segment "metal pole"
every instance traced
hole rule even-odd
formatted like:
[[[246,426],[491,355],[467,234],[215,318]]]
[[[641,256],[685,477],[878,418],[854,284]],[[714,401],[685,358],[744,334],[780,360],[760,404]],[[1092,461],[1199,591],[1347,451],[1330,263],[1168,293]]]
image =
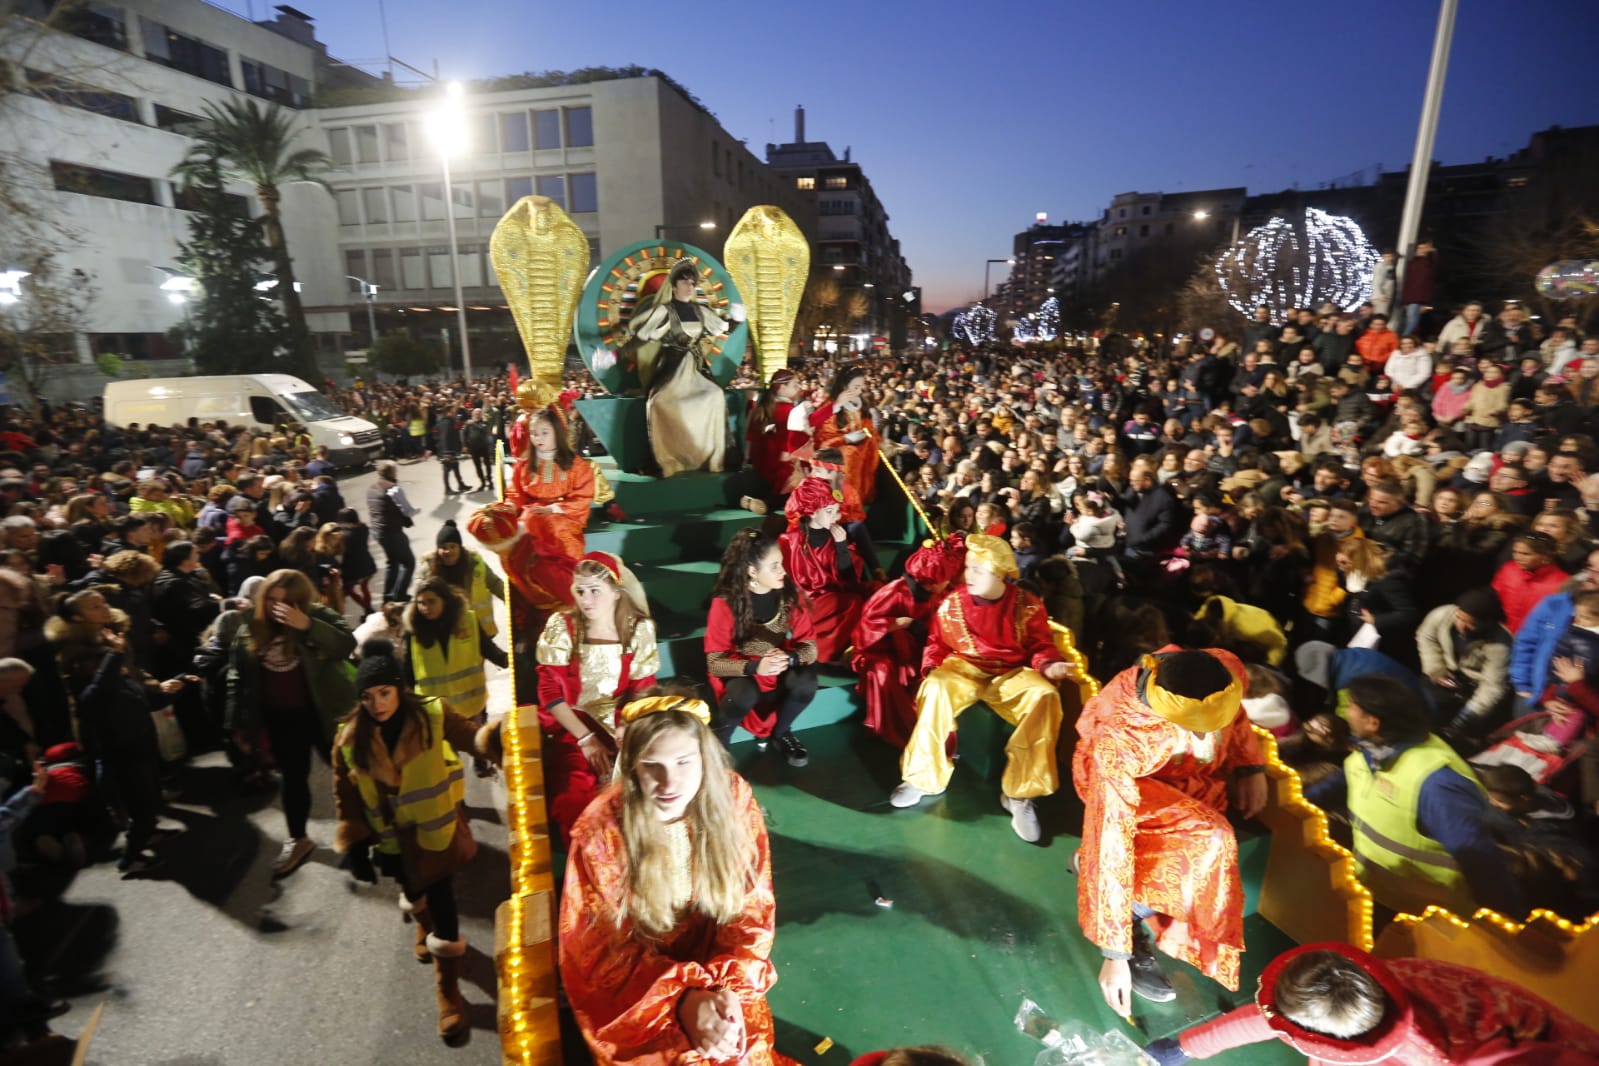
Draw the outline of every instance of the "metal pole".
[[[377,336],[375,322],[375,311],[374,307],[376,294],[376,286],[369,286],[367,294],[367,315],[369,322],[370,345],[375,345],[377,341]]]
[[[456,304],[465,378],[469,384],[472,375],[470,345],[467,329],[466,313],[458,259],[457,231],[454,216],[454,203],[448,152],[441,152],[449,238],[451,270]]]
[[[981,302],[985,304],[989,296],[990,278],[990,272],[992,261],[985,262],[985,279],[983,289],[983,298]]]
[[[1441,0],[1430,66],[1413,159],[1401,218],[1395,284],[1396,300],[1402,293],[1405,272],[1419,231],[1435,139],[1457,8],[1459,0]]]

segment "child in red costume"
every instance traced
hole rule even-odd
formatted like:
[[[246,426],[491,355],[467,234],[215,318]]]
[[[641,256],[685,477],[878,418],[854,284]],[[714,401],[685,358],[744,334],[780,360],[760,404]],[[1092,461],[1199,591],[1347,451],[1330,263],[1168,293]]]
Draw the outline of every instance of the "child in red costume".
[[[852,669],[860,677],[859,690],[866,705],[865,726],[895,747],[904,748],[917,719],[913,695],[922,680],[922,649],[926,646],[930,621],[952,583],[964,570],[965,539],[957,534],[938,543],[928,543],[911,555],[905,565],[905,575],[881,588],[867,601],[853,635]]]
[[[808,606],[785,571],[783,554],[777,541],[754,527],[737,533],[725,552],[713,594],[704,642],[709,682],[718,702],[712,729],[725,746],[731,739],[734,729],[741,724],[757,738],[762,751],[771,740],[790,766],[804,767],[809,754],[792,731],[793,723],[816,695],[817,638]]]
[[[959,715],[979,700],[1016,727],[1006,747],[1007,764],[1002,781],[1001,805],[1010,812],[1013,831],[1026,842],[1036,842],[1042,836],[1032,799],[1052,794],[1059,786],[1056,749],[1063,712],[1058,684],[1075,674],[1055,645],[1044,606],[1036,596],[1016,587],[1018,571],[1011,547],[999,538],[977,533],[966,539],[965,586],[947,596],[936,612],[922,660],[927,675],[916,694],[917,719],[901,760],[902,781],[889,798],[893,807],[913,807],[923,796],[943,793],[954,769],[945,747]]]
[[[591,552],[575,567],[572,590],[577,606],[551,615],[537,643],[539,712],[545,740],[543,756],[550,813],[564,841],[593,796],[610,783],[621,706],[654,686],[660,666],[655,629],[641,584],[616,555]]]
[[[1313,1066],[1350,1063],[1412,1066],[1590,1066],[1599,1061],[1599,1034],[1545,1001],[1508,981],[1457,964],[1421,959],[1380,960],[1344,943],[1325,943],[1298,947],[1273,960],[1262,974],[1255,1002],[1172,1037],[1153,1042],[1145,1051],[1161,1066],[1176,1066],[1238,1047],[1278,1039],[1307,1056]]]
[[[812,623],[816,630],[818,662],[841,662],[866,600],[874,589],[866,576],[865,566],[848,540],[841,521],[839,493],[815,477],[802,480],[790,498],[789,508],[802,519],[798,526],[787,530],[779,537],[785,569],[800,593],[808,600]]]
[[[771,498],[780,498],[790,493],[803,476],[800,461],[810,450],[809,404],[795,402],[801,393],[801,383],[793,371],[785,367],[774,373],[761,397],[751,404],[747,433],[747,452],[751,466],[767,484]]]
[[[875,480],[880,457],[876,435],[871,419],[865,414],[863,400],[866,372],[859,366],[845,368],[836,374],[828,390],[828,399],[809,417],[816,449],[837,448],[842,452],[845,479],[856,491],[863,504],[870,504],[876,497]]]

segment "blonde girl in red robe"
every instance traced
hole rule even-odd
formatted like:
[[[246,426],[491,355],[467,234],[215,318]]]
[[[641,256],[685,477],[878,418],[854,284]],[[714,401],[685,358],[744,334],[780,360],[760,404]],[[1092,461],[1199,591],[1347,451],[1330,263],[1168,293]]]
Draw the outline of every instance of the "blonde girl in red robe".
[[[810,416],[815,449],[836,448],[843,453],[846,481],[855,491],[864,506],[875,500],[875,480],[880,457],[876,432],[870,419],[865,413],[863,399],[866,374],[861,367],[848,367],[836,374],[828,390],[828,399]]]
[[[789,499],[789,512],[799,520],[779,537],[786,572],[807,601],[816,635],[818,662],[840,662],[849,644],[866,600],[875,588],[858,553],[849,540],[841,518],[841,494],[819,479],[805,478]]]
[[[797,1066],[774,1049],[774,1027],[766,996],[778,976],[769,958],[776,926],[768,839],[761,811],[746,781],[730,769],[724,749],[707,726],[711,714],[703,701],[654,695],[627,705],[615,782],[595,799],[573,829],[559,919],[559,967],[568,1002],[598,1066],[705,1066],[712,1063],[745,1066]]]

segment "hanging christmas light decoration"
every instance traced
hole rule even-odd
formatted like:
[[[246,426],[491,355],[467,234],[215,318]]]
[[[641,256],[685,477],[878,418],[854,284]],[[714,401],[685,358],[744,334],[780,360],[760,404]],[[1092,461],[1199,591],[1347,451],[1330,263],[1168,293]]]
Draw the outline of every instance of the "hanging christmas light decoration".
[[[1025,344],[1039,339],[1034,314],[1027,314],[1016,320],[1012,330],[1012,343],[1017,344]]]
[[[1346,311],[1355,310],[1370,293],[1372,278],[1379,256],[1354,219],[1307,207],[1299,221],[1277,218],[1253,229],[1217,258],[1214,270],[1229,304],[1244,315],[1251,315],[1256,307],[1267,305],[1276,321],[1291,307],[1314,307],[1327,301]]]
[[[971,345],[978,345],[990,342],[994,339],[995,313],[984,304],[979,303],[956,315],[951,328],[951,336],[958,341]]]
[[[1036,331],[1037,339],[1044,342],[1050,342],[1056,340],[1059,334],[1060,313],[1058,301],[1056,297],[1051,296],[1042,303],[1037,314],[1037,326]]]

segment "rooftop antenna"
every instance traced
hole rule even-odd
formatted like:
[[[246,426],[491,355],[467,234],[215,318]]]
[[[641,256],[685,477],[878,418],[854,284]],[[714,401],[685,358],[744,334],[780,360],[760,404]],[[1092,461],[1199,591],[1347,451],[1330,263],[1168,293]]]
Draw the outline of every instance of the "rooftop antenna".
[[[384,0],[378,0],[379,11],[389,83],[393,85],[394,71],[393,60],[387,24]]]

